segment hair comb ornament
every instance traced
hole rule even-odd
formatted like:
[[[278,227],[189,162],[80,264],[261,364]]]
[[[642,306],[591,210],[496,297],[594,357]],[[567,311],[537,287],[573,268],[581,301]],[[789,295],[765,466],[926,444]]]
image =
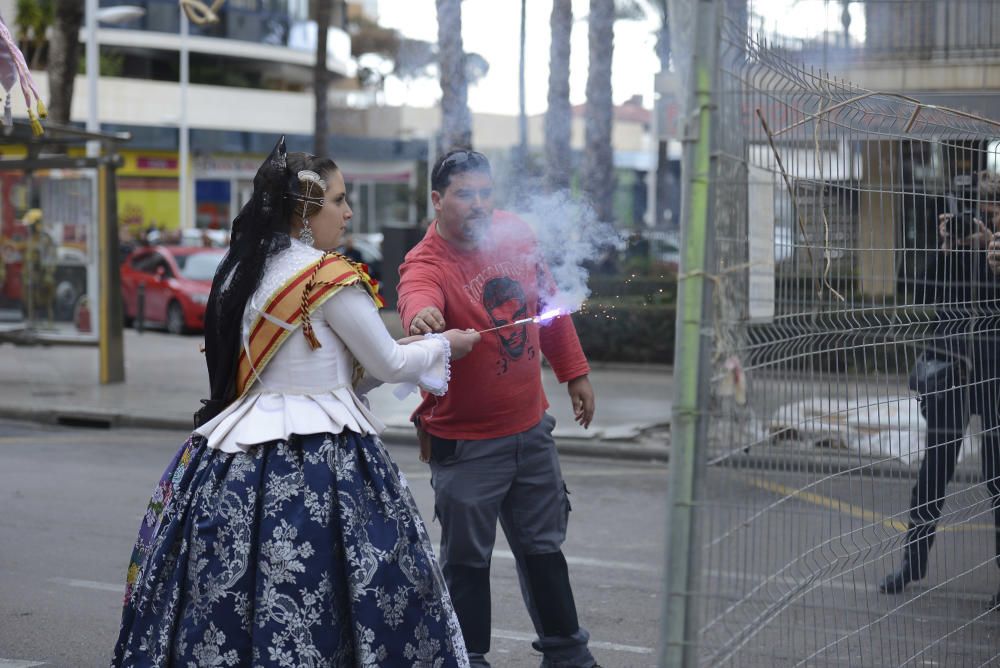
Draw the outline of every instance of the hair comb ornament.
[[[305,193],[293,193],[292,196],[296,199],[303,202],[308,206],[308,204],[316,204],[321,207],[324,202],[324,198],[312,196],[313,186],[319,187],[321,192],[325,192],[327,185],[325,181],[321,178],[319,174],[312,170],[301,170],[297,173],[297,177],[300,183],[305,184]],[[314,238],[307,214],[307,208],[304,206],[302,220],[302,230],[300,234],[300,241],[310,246],[314,244]]]
[[[311,170],[300,170],[297,174],[298,180],[303,183],[318,185],[324,192],[327,188],[326,182],[321,178],[319,174]]]
[[[318,186],[321,192],[325,192],[327,188],[326,182],[315,171],[309,170],[300,170],[297,174],[298,182],[305,184],[305,193],[297,192],[289,192],[288,196],[296,200],[316,204],[322,206],[324,199],[322,196],[318,197],[312,195],[313,186]]]

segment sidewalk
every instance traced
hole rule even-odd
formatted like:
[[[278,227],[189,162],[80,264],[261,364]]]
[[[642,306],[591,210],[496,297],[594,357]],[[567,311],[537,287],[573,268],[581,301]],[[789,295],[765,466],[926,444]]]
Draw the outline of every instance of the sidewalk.
[[[207,374],[198,336],[173,336],[158,332],[139,333],[125,329],[126,382],[101,386],[98,381],[98,349],[94,347],[0,345],[0,417],[70,425],[105,427],[120,426],[185,430],[192,428],[192,415],[208,392]],[[557,420],[555,434],[560,452],[604,457],[666,460],[672,395],[672,373],[668,367],[622,366],[596,364],[591,376],[597,399],[596,418],[588,431],[575,424],[565,387],[560,385],[549,368],[543,368],[543,384],[551,405],[549,411]],[[420,399],[416,393],[401,401],[392,396],[393,386],[382,386],[369,395],[374,413],[388,426],[382,437],[389,442],[417,443],[408,417]]]

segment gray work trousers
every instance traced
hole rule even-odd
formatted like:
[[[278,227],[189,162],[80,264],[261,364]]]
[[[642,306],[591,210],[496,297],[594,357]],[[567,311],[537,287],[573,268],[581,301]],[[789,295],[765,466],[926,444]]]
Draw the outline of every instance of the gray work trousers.
[[[449,440],[432,437],[431,482],[435,495],[435,513],[442,527],[440,558],[445,577],[456,603],[473,666],[490,666],[484,657],[489,648],[490,600],[488,576],[499,520],[515,558],[522,594],[538,637],[533,646],[544,655],[542,666],[588,668],[596,663],[587,646],[590,634],[576,622],[576,612],[561,546],[565,539],[570,504],[552,434],[556,421],[546,413],[541,422],[525,432],[501,438],[480,440]],[[541,613],[535,601],[542,601]]]

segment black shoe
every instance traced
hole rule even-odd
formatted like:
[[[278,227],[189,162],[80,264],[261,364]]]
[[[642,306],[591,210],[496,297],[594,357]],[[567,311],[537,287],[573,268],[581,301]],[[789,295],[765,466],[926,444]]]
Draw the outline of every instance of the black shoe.
[[[899,571],[889,574],[879,586],[879,592],[886,594],[897,594],[902,592],[908,586],[910,582],[920,580],[924,577],[926,569],[926,556],[910,559],[909,549],[904,557]],[[921,569],[917,564],[924,565]]]
[[[883,582],[879,586],[879,591],[884,594],[897,594],[902,592],[912,580],[911,573],[907,567],[887,576]]]
[[[927,570],[929,550],[934,538],[934,525],[920,527],[916,527],[911,524],[908,528],[906,544],[904,550],[902,562],[899,570],[888,575],[879,586],[879,592],[887,594],[897,594],[902,592],[911,582],[923,579]]]

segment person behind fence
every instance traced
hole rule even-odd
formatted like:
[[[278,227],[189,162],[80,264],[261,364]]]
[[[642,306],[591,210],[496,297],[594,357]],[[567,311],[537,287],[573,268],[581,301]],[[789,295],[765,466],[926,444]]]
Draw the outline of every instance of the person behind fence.
[[[1000,182],[983,173],[976,191],[969,193],[969,201],[978,203],[974,211],[943,213],[939,219],[940,249],[930,253],[922,302],[938,304],[938,321],[930,344],[912,368],[908,385],[916,392],[927,425],[926,450],[911,495],[909,519],[900,569],[888,575],[879,587],[883,593],[901,593],[910,582],[924,578],[928,573],[929,553],[941,515],[948,483],[952,480],[966,429],[973,413],[981,416],[982,474],[991,499],[995,533],[994,547],[996,563],[1000,567],[1000,307]],[[1000,606],[1000,592],[991,599],[990,608]]]
[[[112,666],[469,666],[461,629],[408,485],[376,435],[383,428],[361,395],[380,381],[416,383],[436,396],[445,394],[452,362],[470,352],[480,335],[458,330],[410,338],[402,346],[391,339],[377,311],[378,288],[361,267],[332,252],[352,216],[342,174],[332,160],[286,151],[282,138],[255,175],[253,195],[234,221],[231,247],[217,270],[207,306],[205,350],[211,394],[196,415],[196,429],[168,466],[149,503],[128,570],[124,610]]]
[[[514,323],[538,314],[541,300],[553,284],[547,270],[537,259],[534,237],[528,225],[512,214],[494,210],[491,166],[484,154],[457,149],[441,155],[431,170],[432,200],[437,216],[401,266],[398,308],[404,328],[411,334],[441,331],[445,327],[497,328],[452,372],[451,391],[445,398],[426,394],[414,414],[430,463],[436,512],[442,526],[441,559],[473,666],[486,666],[491,636],[490,570],[498,519],[514,554],[523,596],[539,638],[532,645],[543,654],[542,667],[587,668],[597,665],[588,648],[589,633],[579,624],[565,557],[562,552],[570,506],[552,434],[556,421],[545,412],[548,405],[541,383],[540,356],[545,355],[560,382],[565,382],[577,421],[586,428],[594,414],[594,394],[588,377],[589,367],[570,318],[558,318],[546,327]]]

